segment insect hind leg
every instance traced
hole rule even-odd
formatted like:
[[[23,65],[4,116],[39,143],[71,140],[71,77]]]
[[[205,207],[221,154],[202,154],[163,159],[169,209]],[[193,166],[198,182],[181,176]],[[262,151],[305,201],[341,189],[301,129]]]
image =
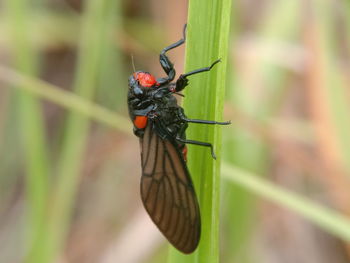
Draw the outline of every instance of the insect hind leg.
[[[178,137],[176,137],[176,140],[182,143],[187,144],[199,145],[200,146],[209,147],[211,151],[212,158],[216,160],[216,156],[214,152],[213,145],[211,143],[198,141],[193,140],[189,140]]]

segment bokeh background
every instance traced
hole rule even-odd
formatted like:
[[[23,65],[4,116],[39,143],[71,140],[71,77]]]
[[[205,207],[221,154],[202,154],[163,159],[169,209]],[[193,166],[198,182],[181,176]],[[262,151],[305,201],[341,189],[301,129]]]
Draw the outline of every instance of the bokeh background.
[[[139,194],[140,164],[138,140],[133,135],[127,117],[126,97],[128,75],[133,71],[131,55],[137,70],[146,70],[160,77],[163,73],[158,63],[158,54],[163,47],[179,39],[187,16],[187,1],[165,0],[99,0],[1,0],[0,24],[0,262],[79,262],[83,263],[106,262],[166,262],[168,244],[151,222],[142,206]],[[350,121],[349,117],[350,101],[350,3],[345,0],[236,0],[232,6],[227,93],[223,119],[231,119],[231,127],[223,129],[223,149],[222,158],[226,165],[254,174],[271,182],[283,192],[288,190],[331,209],[327,216],[336,220],[337,214],[350,215]],[[297,213],[281,203],[277,205],[263,195],[223,176],[221,198],[220,262],[299,263],[350,262],[350,248],[343,235],[335,235],[307,220],[302,212]],[[179,72],[183,72],[184,51],[182,47],[171,52],[170,56]],[[83,103],[90,100],[102,107],[86,110]],[[56,260],[49,259],[59,250]]]

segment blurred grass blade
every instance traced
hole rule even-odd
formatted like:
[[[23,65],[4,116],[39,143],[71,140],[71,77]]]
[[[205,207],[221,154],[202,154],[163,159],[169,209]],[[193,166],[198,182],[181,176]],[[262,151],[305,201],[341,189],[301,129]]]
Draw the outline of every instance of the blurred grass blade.
[[[57,164],[57,178],[49,205],[50,209],[48,217],[47,230],[42,234],[42,238],[36,243],[32,250],[28,261],[37,263],[46,262],[52,262],[57,256],[63,244],[69,224],[69,220],[75,197],[79,176],[80,167],[84,152],[86,140],[88,134],[89,124],[88,119],[77,113],[73,112],[68,115],[65,132],[62,144],[62,149],[60,158]],[[83,14],[81,35],[80,39],[77,72],[73,90],[80,96],[88,100],[92,100],[98,81],[98,74],[101,61],[103,41],[110,41],[111,34],[104,29],[104,20],[113,14],[114,8],[110,8],[109,3],[117,1],[102,0],[93,0],[85,2],[85,9]]]
[[[258,21],[256,34],[239,35],[236,44],[232,45],[232,52],[235,56],[235,62],[239,63],[229,74],[233,83],[232,88],[228,91],[228,95],[231,107],[241,113],[249,119],[262,121],[266,119],[273,118],[280,113],[281,104],[285,101],[284,96],[289,86],[286,82],[289,71],[273,62],[274,56],[269,49],[273,50],[284,49],[279,47],[280,43],[288,43],[295,40],[298,31],[300,11],[300,1],[286,0],[284,1],[276,1],[265,10],[263,19]],[[223,193],[223,204],[222,229],[226,235],[225,242],[222,247],[223,257],[239,262],[254,262],[258,260],[253,253],[250,253],[252,240],[255,231],[256,198],[245,189],[233,184],[224,184]],[[268,174],[269,166],[269,156],[271,147],[254,132],[241,125],[239,120],[235,120],[231,130],[224,130],[224,145],[223,150],[226,161],[248,171],[258,172],[263,175]],[[234,11],[238,14],[232,19],[239,17],[241,9]]]
[[[343,59],[339,56],[340,52],[336,47],[340,44],[333,27],[333,3],[326,1],[320,0],[305,3],[305,16],[304,37],[303,41],[308,54],[308,63],[305,72],[306,92],[311,120],[314,130],[315,141],[320,154],[323,165],[324,174],[332,175],[323,177],[324,183],[327,187],[332,202],[345,213],[350,214],[350,207],[349,203],[350,197],[349,187],[350,163],[350,121],[348,117],[350,106],[348,89],[349,85],[347,73],[339,63]]]
[[[320,227],[326,231],[333,234],[347,242],[350,242],[350,220],[344,216],[333,210],[326,208],[311,201],[306,198],[277,186],[265,180],[258,176],[243,170],[237,167],[225,164],[222,168],[222,173],[225,179],[229,180],[242,187],[243,187],[256,194],[285,207],[291,209]]]
[[[211,71],[190,77],[190,83],[186,90],[186,97],[183,104],[188,118],[195,118],[213,120],[222,120],[222,113],[226,84],[226,68],[228,53],[228,46],[231,4],[231,0],[207,1],[194,0],[189,2],[189,13],[187,27],[186,62],[186,71],[208,66],[220,57],[221,61]],[[214,263],[219,261],[219,240],[218,236],[219,224],[220,168],[221,134],[220,127],[210,127],[203,125],[190,125],[186,138],[213,143],[218,159],[213,161],[208,148],[189,146],[188,164],[200,202],[202,225],[201,241],[197,250],[190,256],[185,256],[171,248],[170,262],[207,262]]]
[[[336,167],[344,171],[348,175],[350,175],[350,120],[347,115],[350,111],[349,94],[348,90],[349,86],[347,72],[339,65],[338,50],[336,50],[337,41],[336,32],[332,27],[333,23],[332,12],[333,2],[324,0],[311,0],[312,6],[307,14],[308,19],[305,25],[305,44],[310,54],[310,60],[307,78],[309,86],[310,109],[314,119],[316,134],[324,158],[330,167]],[[336,175],[341,183],[342,179],[342,175]],[[344,209],[350,211],[348,207]]]
[[[47,82],[21,74],[4,66],[0,65],[0,82],[10,85],[12,85],[27,92],[30,92],[33,96],[37,96],[43,99],[45,99],[66,109],[83,115],[94,120],[102,123],[110,127],[112,127],[128,135],[132,133],[132,127],[130,120],[105,108],[83,98],[74,93],[66,91]]]
[[[122,36],[122,20],[121,13],[122,5],[121,1],[112,1],[110,0],[106,2],[107,3],[110,15],[104,18],[104,29],[107,38],[108,37],[113,41],[106,41],[102,42],[100,48],[102,52],[101,57],[101,65],[98,70],[99,77],[98,84],[98,88],[96,91],[96,101],[108,108],[115,110],[125,110],[125,100],[128,90],[124,84],[121,79],[125,78],[124,69],[122,61],[122,54],[119,49],[122,45],[119,36]]]
[[[26,178],[27,211],[26,220],[27,242],[26,247],[31,246],[32,240],[36,240],[42,231],[44,221],[46,202],[45,196],[47,195],[48,187],[49,164],[48,155],[46,147],[46,138],[44,122],[39,101],[26,91],[18,90],[16,93],[16,100],[14,104],[18,106],[20,122],[18,134],[21,138],[26,166],[25,170]],[[11,28],[10,32],[12,41],[12,48],[11,52],[13,57],[15,66],[22,72],[32,75],[36,75],[38,70],[38,55],[29,39],[29,33],[31,30],[27,23],[29,15],[33,11],[27,0],[14,0],[12,1],[6,1],[6,5],[7,17],[10,23]]]

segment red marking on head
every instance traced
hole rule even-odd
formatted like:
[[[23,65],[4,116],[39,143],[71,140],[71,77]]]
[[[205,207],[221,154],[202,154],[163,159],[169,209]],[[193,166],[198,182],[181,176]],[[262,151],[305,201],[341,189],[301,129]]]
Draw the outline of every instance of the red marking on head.
[[[185,162],[187,162],[187,148],[185,145],[184,148],[183,147],[182,152]]]
[[[137,72],[139,73],[134,73],[134,78],[144,87],[151,87],[158,84],[154,76],[148,73],[142,72]]]
[[[145,128],[147,124],[147,116],[136,116],[136,117],[133,122],[136,127],[136,128],[141,129]]]

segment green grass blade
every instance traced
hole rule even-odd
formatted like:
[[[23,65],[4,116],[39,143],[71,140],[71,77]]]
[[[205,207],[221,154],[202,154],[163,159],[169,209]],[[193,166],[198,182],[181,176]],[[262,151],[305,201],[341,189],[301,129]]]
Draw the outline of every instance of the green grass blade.
[[[114,41],[106,41],[102,43],[100,47],[102,51],[101,58],[101,65],[98,72],[99,76],[98,88],[96,92],[96,101],[108,108],[116,110],[125,110],[125,99],[127,96],[128,89],[119,81],[125,77],[122,56],[123,55],[119,50],[122,44],[118,41],[116,41],[116,36],[120,36],[122,31],[121,27],[122,25],[121,9],[122,5],[121,1],[107,1],[108,8],[110,9],[110,15],[104,21],[105,25],[104,26],[105,34]]]
[[[228,52],[228,46],[231,4],[231,0],[207,1],[192,0],[189,4],[189,11],[187,31],[186,58],[186,71],[208,66],[217,59],[221,58],[222,62],[215,66],[211,71],[190,77],[190,84],[186,90],[186,98],[183,104],[188,118],[194,118],[214,120],[221,120],[226,83],[226,68]],[[187,134],[187,138],[202,141],[207,141],[213,143],[218,159],[213,160],[207,148],[189,146],[188,163],[200,202],[202,225],[201,241],[198,248],[192,256],[184,256],[172,248],[169,262],[207,262],[214,263],[219,261],[219,241],[218,237],[219,221],[220,171],[221,128],[198,125],[191,125]]]
[[[83,156],[89,125],[88,119],[72,111],[68,116],[66,128],[62,145],[61,157],[57,164],[57,177],[50,201],[50,209],[48,217],[47,228],[41,239],[34,246],[32,252],[29,256],[28,262],[52,262],[56,257],[62,246],[69,224],[69,219],[75,196],[79,177],[80,165]],[[81,35],[79,49],[77,73],[74,85],[74,91],[80,96],[91,101],[97,87],[99,67],[101,63],[103,41],[111,41],[111,34],[104,29],[106,19],[113,14],[114,9],[109,6],[112,1],[106,0],[92,0],[86,2],[86,7],[83,14]]]
[[[350,220],[344,216],[335,211],[317,204],[300,195],[299,195],[275,185],[258,176],[243,170],[237,167],[225,164],[222,168],[222,171],[224,178],[252,192],[284,207],[290,209],[304,217],[328,232],[333,234],[345,241],[350,241]]]
[[[31,246],[31,241],[37,239],[38,233],[42,232],[46,205],[46,196],[48,189],[49,161],[46,146],[46,138],[44,122],[39,101],[28,92],[21,90],[16,93],[16,100],[14,104],[18,106],[19,118],[20,122],[18,134],[21,138],[26,166],[26,189],[27,203],[26,220],[27,242],[26,246]],[[37,53],[29,39],[29,33],[30,29],[27,23],[29,15],[33,9],[26,0],[14,0],[12,1],[6,1],[6,16],[11,26],[10,34],[12,39],[12,53],[15,66],[21,71],[34,76],[38,70],[38,60]]]

